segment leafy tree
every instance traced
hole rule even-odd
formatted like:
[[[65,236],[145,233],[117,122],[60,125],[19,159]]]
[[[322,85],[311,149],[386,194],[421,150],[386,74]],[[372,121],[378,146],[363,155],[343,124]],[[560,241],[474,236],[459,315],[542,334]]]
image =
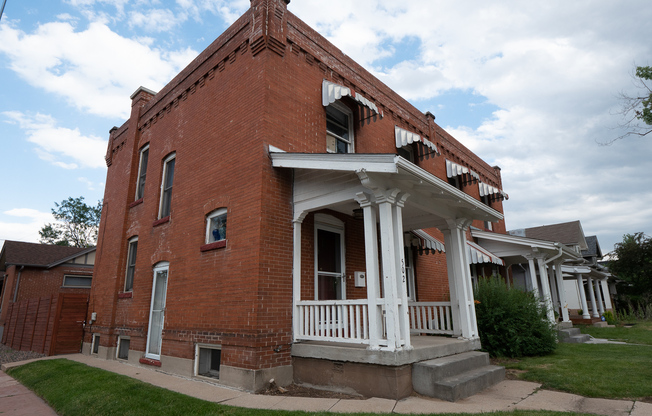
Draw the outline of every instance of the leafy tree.
[[[609,262],[609,270],[619,279],[626,283],[618,287],[619,294],[627,296],[634,304],[647,303],[652,297],[652,237],[646,236],[642,231],[634,234],[627,234],[623,236],[623,241],[615,245],[614,255],[617,259]]]
[[[620,126],[626,128],[626,133],[605,144],[610,144],[617,140],[633,135],[638,136],[646,136],[652,132],[652,66],[637,66],[633,75],[634,85],[640,90],[639,94],[632,96],[623,92],[619,95],[622,105],[620,113],[624,119]]]
[[[89,247],[96,244],[102,206],[102,200],[100,200],[96,206],[89,206],[84,201],[84,197],[74,198],[70,197],[60,203],[55,203],[55,207],[51,211],[57,223],[47,224],[39,231],[41,243],[65,246],[84,247]]]

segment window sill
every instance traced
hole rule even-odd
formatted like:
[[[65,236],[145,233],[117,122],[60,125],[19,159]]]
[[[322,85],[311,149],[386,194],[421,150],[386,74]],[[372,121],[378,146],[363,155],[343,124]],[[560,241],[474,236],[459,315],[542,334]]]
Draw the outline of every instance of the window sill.
[[[148,365],[154,366],[161,367],[161,361],[148,358],[144,357],[143,357],[139,359],[139,363],[143,364]]]
[[[154,227],[158,226],[162,224],[166,223],[170,221],[170,217],[169,215],[167,216],[162,218],[158,220],[154,221],[153,226]]]
[[[200,251],[203,252],[222,248],[226,247],[226,244],[227,240],[221,240],[216,242],[207,244],[200,246]]]
[[[129,291],[130,292],[119,292],[118,294],[118,298],[121,299],[132,298],[133,296],[133,292]]]
[[[143,203],[144,199],[142,196],[141,198],[129,204],[129,208],[132,208]]]

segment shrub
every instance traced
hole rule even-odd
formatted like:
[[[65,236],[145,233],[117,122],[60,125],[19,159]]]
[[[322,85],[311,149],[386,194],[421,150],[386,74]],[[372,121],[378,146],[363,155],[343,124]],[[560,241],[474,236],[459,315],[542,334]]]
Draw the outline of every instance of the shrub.
[[[493,277],[489,279],[480,279],[475,291],[477,323],[483,350],[495,357],[512,357],[545,355],[553,352],[557,344],[555,325],[548,320],[546,311],[532,293],[513,288],[508,288],[502,279]]]
[[[612,311],[605,311],[603,315],[607,324],[611,325],[615,325],[617,322]]]

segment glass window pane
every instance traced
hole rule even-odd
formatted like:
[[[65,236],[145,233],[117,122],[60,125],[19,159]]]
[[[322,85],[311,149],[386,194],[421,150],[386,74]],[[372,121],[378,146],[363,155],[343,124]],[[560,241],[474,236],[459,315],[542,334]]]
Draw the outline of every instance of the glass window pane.
[[[209,242],[220,241],[226,239],[227,217],[227,213],[221,215],[215,216],[210,218],[209,235]]]
[[[64,276],[64,286],[71,287],[91,287],[92,278],[87,276]]]

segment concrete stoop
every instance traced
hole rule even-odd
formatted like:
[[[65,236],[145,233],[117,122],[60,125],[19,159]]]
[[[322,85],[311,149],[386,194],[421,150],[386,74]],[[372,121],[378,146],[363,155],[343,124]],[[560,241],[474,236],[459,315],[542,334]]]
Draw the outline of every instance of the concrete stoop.
[[[416,363],[412,365],[412,383],[414,391],[423,395],[453,402],[473,395],[503,380],[505,376],[505,371],[504,367],[490,365],[489,354],[477,351],[472,351],[454,355]]]
[[[580,328],[567,328],[558,330],[558,338],[559,342],[566,343],[585,343],[591,340],[590,335],[586,334],[581,334]]]

